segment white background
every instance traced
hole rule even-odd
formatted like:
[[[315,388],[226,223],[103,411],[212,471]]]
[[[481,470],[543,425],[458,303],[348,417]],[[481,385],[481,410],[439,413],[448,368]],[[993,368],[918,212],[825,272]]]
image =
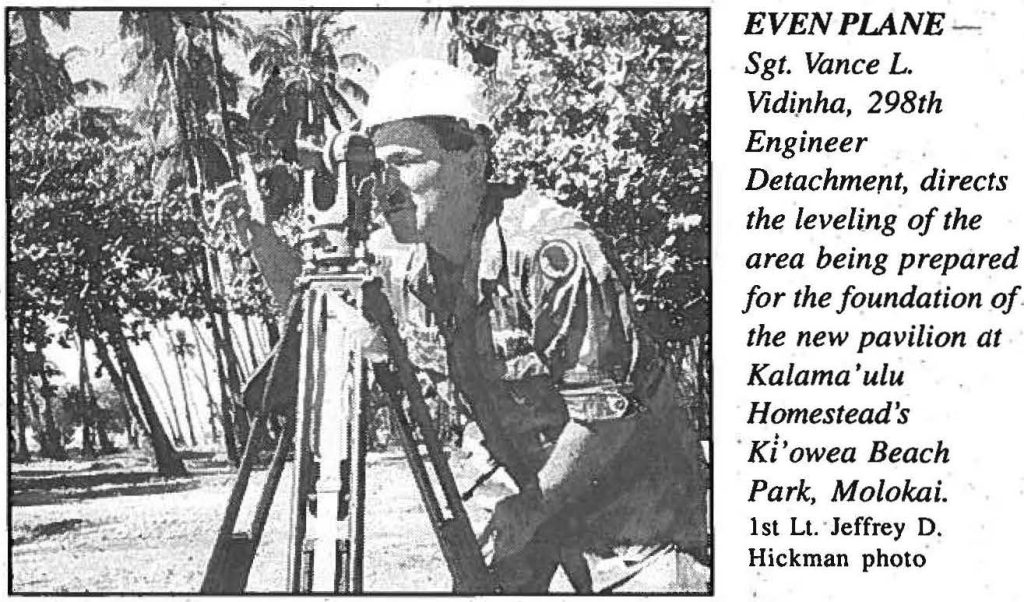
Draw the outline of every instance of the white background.
[[[743,262],[752,250],[814,250],[820,244],[883,250],[895,248],[1005,250],[1024,239],[1024,154],[1020,147],[1024,126],[1024,2],[1014,1],[935,3],[711,2],[714,198],[714,461],[715,595],[721,600],[1023,600],[1024,484],[1024,396],[1020,380],[1024,369],[1024,306],[1005,317],[989,312],[868,312],[843,316],[782,308],[770,313],[740,314],[751,283],[788,291],[807,282],[824,289],[852,282],[863,288],[907,288],[913,281],[929,287],[945,284],[994,292],[1024,281],[1021,272],[956,275],[945,280],[928,274],[899,279],[847,272],[746,272]],[[818,484],[818,498],[827,498],[831,477],[900,478],[906,473],[923,481],[941,478],[950,504],[920,507],[873,505],[845,508],[841,515],[869,514],[877,518],[910,519],[924,513],[940,521],[942,539],[856,540],[846,545],[855,564],[863,550],[921,551],[927,543],[928,565],[923,569],[898,570],[748,569],[748,546],[792,546],[794,540],[749,537],[750,516],[828,518],[832,509],[779,504],[757,507],[746,502],[751,478],[763,477],[789,483],[804,475]],[[791,346],[771,352],[744,346],[747,330],[762,321],[774,328],[904,328],[921,321],[974,332],[993,325],[1004,328],[1002,349],[873,353],[868,361],[897,363],[907,370],[907,386],[895,390],[835,389],[752,389],[745,386],[751,361],[818,363],[818,367],[857,361],[851,350],[798,352]],[[896,398],[914,408],[909,426],[879,429],[795,427],[777,430],[802,443],[845,442],[862,445],[874,436],[908,444],[927,444],[941,438],[953,451],[950,465],[912,469],[851,466],[754,466],[746,463],[751,438],[770,437],[777,429],[745,425],[751,399],[822,406],[841,402],[875,405]],[[812,172],[829,164],[841,172],[904,170],[911,185],[933,165],[959,173],[1005,173],[1011,176],[1006,193],[893,196],[743,192],[749,167]],[[799,204],[824,211],[857,205],[901,214],[957,205],[985,215],[982,231],[975,233],[932,233],[928,237],[796,232],[746,232],[746,213],[761,204],[776,212]],[[871,38],[742,36],[748,10],[845,10],[946,10],[946,34],[938,38]],[[788,134],[865,135],[872,137],[861,154],[790,159],[742,153],[751,127]],[[848,97],[856,115],[850,119],[815,116],[767,119],[750,114],[746,89],[818,89]],[[883,57],[900,50],[916,74],[906,80],[877,76],[851,78],[802,76],[801,52],[818,51]],[[939,91],[946,112],[928,117],[864,116],[868,89],[905,86]],[[742,73],[748,51],[790,55],[794,74],[768,83]],[[808,552],[831,548],[821,537],[804,546]],[[953,24],[981,26],[981,30],[952,31]],[[659,1],[644,6],[679,6]]]
[[[1021,377],[1024,366],[1024,310],[1019,295],[1012,313],[1004,317],[990,311],[868,311],[837,316],[826,310],[795,310],[784,302],[778,310],[741,314],[751,284],[789,292],[804,284],[832,290],[853,282],[861,289],[905,289],[915,282],[929,290],[944,285],[992,293],[1024,282],[1023,271],[960,273],[944,278],[928,272],[877,277],[861,271],[818,271],[812,266],[819,243],[838,250],[947,250],[1007,251],[1024,241],[1024,155],[1020,147],[1024,121],[1024,3],[993,2],[857,3],[854,11],[945,10],[945,34],[940,37],[743,36],[747,10],[834,10],[850,10],[851,3],[723,2],[712,4],[714,392],[714,520],[716,540],[715,594],[723,600],[1024,600],[1022,570],[1024,531],[1024,464],[1021,447],[1024,410]],[[753,465],[746,462],[752,438],[769,438],[776,433],[808,445],[869,445],[872,437],[906,445],[934,445],[939,438],[952,450],[950,464],[910,467],[875,465]],[[903,427],[747,426],[751,399],[786,405],[826,406],[841,403],[876,406],[891,399],[913,408],[910,423]],[[752,361],[823,367],[889,362],[905,369],[907,385],[900,388],[746,387]],[[804,205],[813,210],[841,212],[853,205],[901,215],[898,233],[889,239],[875,233],[794,232],[747,232],[746,213],[760,204],[774,213]],[[841,172],[904,172],[911,194],[744,192],[749,168],[816,173],[828,165]],[[1003,327],[1003,345],[1000,349],[926,350],[879,350],[859,356],[850,347],[860,329],[904,329],[921,322],[973,334],[986,327]],[[827,505],[835,478],[858,478],[868,482],[884,477],[899,484],[907,476],[922,484],[941,479],[949,504],[896,505],[892,504]],[[779,134],[864,135],[871,137],[860,154],[782,158],[777,155],[743,153],[751,127]],[[751,115],[747,89],[812,91],[847,96],[853,117]],[[861,515],[907,521],[923,515],[938,520],[942,538],[864,538],[826,539],[823,520]],[[807,77],[802,52],[819,50],[842,56],[887,56],[901,50],[913,76]],[[851,329],[854,339],[840,350],[754,349],[745,347],[746,331],[762,322],[770,328]],[[945,111],[937,116],[866,116],[869,89],[905,88],[938,91]],[[850,569],[748,568],[748,547],[792,547],[805,551],[849,551]],[[933,166],[964,174],[1008,173],[1009,189],[1002,193],[922,194],[913,188]],[[943,212],[957,205],[984,216],[980,232],[933,232],[922,239],[903,228],[905,217],[935,205]],[[794,485],[802,475],[815,485],[819,504],[751,504],[746,502],[753,477]],[[808,539],[750,537],[750,516],[768,519],[796,516],[816,519],[823,536]],[[929,559],[923,569],[859,571],[860,552],[878,548],[925,553]],[[748,272],[742,267],[748,254],[756,250],[809,251],[805,270]],[[742,72],[752,49],[770,56],[788,54],[793,74],[767,82]],[[981,30],[951,30],[953,25],[979,26]]]

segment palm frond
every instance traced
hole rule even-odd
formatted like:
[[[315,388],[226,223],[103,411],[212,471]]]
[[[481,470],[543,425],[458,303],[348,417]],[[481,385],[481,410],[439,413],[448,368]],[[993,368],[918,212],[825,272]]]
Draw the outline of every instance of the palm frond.
[[[333,45],[339,45],[349,41],[357,28],[355,24],[349,26],[341,27],[336,29],[332,32],[333,36]]]
[[[254,34],[251,28],[236,16],[227,14],[223,12],[216,12],[213,20],[213,24],[217,32],[225,38],[239,45],[245,53],[251,52],[253,45],[253,38]]]
[[[291,32],[274,27],[269,29],[265,33],[264,44],[269,47],[275,49],[284,56],[295,55],[298,53],[301,47],[301,41],[297,39]]]
[[[67,31],[70,27],[71,11],[66,9],[62,10],[52,9],[50,10],[45,10],[41,11],[42,15],[44,16],[63,30]]]
[[[252,54],[249,65],[250,74],[255,75],[260,74],[267,63],[267,52],[261,47]]]
[[[301,10],[288,13],[279,25],[262,27],[254,37],[254,52],[250,60],[250,72],[264,76],[262,89],[249,104],[250,126],[283,147],[293,142],[296,135],[322,134],[327,121],[335,128],[348,118],[357,119],[355,105],[366,102],[368,95],[361,85],[338,74],[376,73],[377,69],[368,58],[356,52],[342,52],[342,46],[356,30],[356,26],[340,24],[338,11]]]
[[[343,108],[353,122],[355,121],[360,117],[354,109],[352,105],[346,97],[335,89],[333,88],[327,87],[322,89],[326,98],[327,96],[329,106],[339,106]]]
[[[341,55],[337,57],[338,69],[348,69],[361,73],[365,71],[376,77],[379,73],[379,69],[376,64],[363,54],[354,52],[350,52]]]
[[[342,93],[362,104],[366,104],[369,99],[369,94],[361,85],[350,79],[346,78],[338,83],[338,90]]]
[[[433,22],[435,25],[435,30],[439,20],[438,15],[440,14],[435,11],[429,10],[425,10],[421,12],[419,22],[419,28],[424,29],[427,27]]]
[[[108,86],[104,83],[98,80],[90,78],[87,78],[73,83],[72,88],[75,94],[84,95],[95,92],[96,93],[104,93],[108,91]]]
[[[72,58],[74,55],[87,54],[88,50],[83,47],[78,45],[74,45],[69,47],[62,51],[58,58],[62,64],[67,65],[68,60]]]

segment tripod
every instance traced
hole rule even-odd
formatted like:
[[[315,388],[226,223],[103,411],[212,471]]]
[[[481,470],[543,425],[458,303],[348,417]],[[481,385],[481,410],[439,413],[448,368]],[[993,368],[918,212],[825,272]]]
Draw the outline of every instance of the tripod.
[[[336,207],[323,209],[312,203],[311,172],[306,173],[306,209],[313,222],[328,230],[327,243],[311,254],[310,268],[299,280],[288,311],[285,329],[271,362],[249,383],[263,392],[218,535],[200,592],[228,594],[243,592],[290,452],[294,455],[288,550],[288,591],[294,593],[359,593],[363,591],[364,532],[367,425],[370,376],[381,389],[398,426],[401,444],[451,576],[454,593],[496,593],[499,586],[481,556],[471,525],[387,299],[368,262],[354,250],[350,216],[360,215],[351,205],[358,182],[352,168],[365,163],[367,141],[352,136],[347,143],[345,159],[338,164],[339,189]],[[253,467],[273,424],[279,428],[274,454],[248,530],[236,532],[236,525]],[[367,362],[353,327],[359,314],[378,328],[387,345],[390,364]],[[348,237],[338,236],[344,223]],[[288,363],[298,357],[298,370]],[[294,407],[294,412],[274,410]]]

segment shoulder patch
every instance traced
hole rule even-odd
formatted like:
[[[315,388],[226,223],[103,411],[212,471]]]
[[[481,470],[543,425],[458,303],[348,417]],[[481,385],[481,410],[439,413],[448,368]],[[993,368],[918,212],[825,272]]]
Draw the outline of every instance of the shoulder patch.
[[[577,253],[569,243],[563,240],[552,240],[545,243],[538,252],[537,261],[541,271],[546,277],[556,280],[566,277],[575,270],[578,260]]]

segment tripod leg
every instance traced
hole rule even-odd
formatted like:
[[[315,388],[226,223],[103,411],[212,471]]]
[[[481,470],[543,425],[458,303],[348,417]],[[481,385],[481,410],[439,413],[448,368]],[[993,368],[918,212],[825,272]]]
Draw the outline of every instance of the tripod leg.
[[[440,524],[444,519],[444,513],[434,492],[434,487],[429,478],[429,473],[419,451],[414,428],[403,407],[402,390],[397,378],[385,365],[376,365],[375,370],[376,380],[386,392],[388,405],[400,433],[399,439],[420,493],[425,509],[432,524]]]
[[[319,386],[314,407],[318,408],[317,448],[319,471],[315,485],[317,510],[314,521],[313,576],[313,591],[320,593],[333,593],[340,584],[345,592],[350,576],[348,562],[339,562],[338,550],[347,556],[351,551],[349,547],[338,543],[347,539],[347,533],[340,531],[338,521],[345,513],[343,496],[348,484],[343,464],[348,464],[351,409],[357,403],[361,386],[357,381],[361,372],[361,358],[352,338],[345,336],[344,325],[338,324],[334,317],[342,313],[344,300],[333,294],[325,294],[318,334],[322,333],[322,352],[316,355],[316,380]],[[326,359],[330,358],[330,369],[326,369]]]
[[[255,552],[255,547],[247,534],[236,536],[234,531],[238,515],[244,498],[252,468],[257,457],[267,429],[267,416],[262,410],[255,418],[230,496],[214,549],[209,560],[200,593],[241,593],[244,589],[245,583]]]
[[[365,428],[362,414],[365,386],[365,368],[361,345],[349,319],[357,315],[358,295],[363,280],[357,279],[312,283],[304,322],[300,372],[301,376],[296,431],[296,478],[293,494],[294,502],[290,576],[292,592],[358,593],[362,588]],[[312,500],[316,503],[315,513],[308,511]]]
[[[249,532],[255,548],[259,546],[263,533],[284,468],[288,453],[288,448],[292,443],[294,422],[292,418],[281,432],[276,446],[272,462],[267,475],[263,490],[257,504],[252,521],[252,526]]]
[[[364,526],[365,512],[365,480],[367,436],[365,411],[369,397],[365,374],[365,363],[360,360],[360,365],[353,368],[360,373],[356,398],[350,406],[349,435],[349,459],[348,540],[350,544],[348,563],[349,591],[360,594],[363,590]]]
[[[297,593],[305,592],[303,573],[303,562],[306,530],[308,498],[311,491],[312,461],[310,446],[311,410],[312,400],[316,390],[316,375],[312,373],[311,359],[316,357],[319,343],[316,334],[319,296],[312,290],[306,292],[303,309],[303,326],[300,352],[299,381],[294,430],[294,453],[289,536],[289,549],[288,592]]]
[[[414,369],[397,328],[389,302],[379,288],[379,281],[372,281],[364,287],[365,312],[381,329],[388,345],[389,355],[396,368],[394,372],[382,366],[375,368],[378,378],[391,397],[390,405],[401,427],[403,446],[453,581],[453,591],[457,593],[494,593],[498,591],[497,581],[488,569],[479,548],[460,494],[421,393]],[[451,517],[445,519],[428,472],[420,456],[412,428],[418,430]],[[408,412],[403,406],[400,393],[403,389],[408,399]]]

